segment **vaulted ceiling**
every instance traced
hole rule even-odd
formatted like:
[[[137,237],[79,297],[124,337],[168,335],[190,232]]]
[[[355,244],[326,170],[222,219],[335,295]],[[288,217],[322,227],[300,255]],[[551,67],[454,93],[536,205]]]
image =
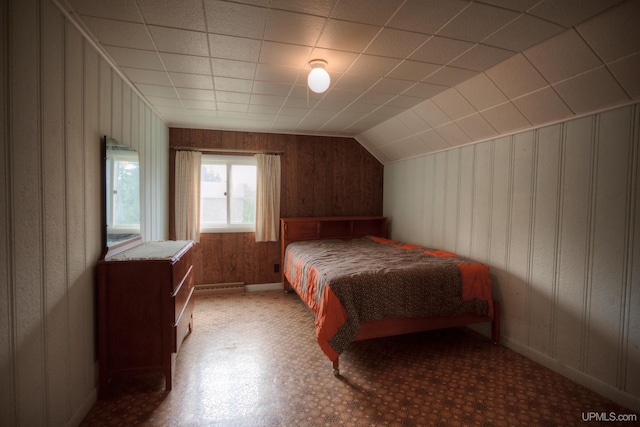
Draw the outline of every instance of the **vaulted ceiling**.
[[[353,136],[384,164],[506,134],[640,100],[640,0],[280,0],[57,0],[58,4],[141,95],[168,126],[260,132]],[[332,83],[328,91],[320,95],[307,90],[306,81],[310,59],[325,59]]]

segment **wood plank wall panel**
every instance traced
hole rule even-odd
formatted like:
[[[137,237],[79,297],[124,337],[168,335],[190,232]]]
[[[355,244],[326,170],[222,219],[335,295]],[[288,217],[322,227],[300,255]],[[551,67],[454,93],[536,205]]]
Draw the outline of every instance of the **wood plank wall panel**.
[[[414,242],[429,246],[438,246],[486,262],[491,269],[495,298],[503,303],[503,337],[506,345],[635,410],[640,410],[640,377],[636,374],[640,366],[640,234],[640,189],[639,175],[640,103],[546,127],[385,166],[384,213],[394,225],[391,236],[423,236],[423,240]],[[407,216],[405,210],[417,207],[410,200],[424,197],[422,215]],[[434,233],[420,232],[431,228],[432,220]],[[423,182],[416,184],[416,177],[423,177]],[[409,194],[395,195],[409,188]],[[468,201],[473,188],[473,203]],[[471,246],[466,235],[472,236]]]
[[[49,161],[43,163],[43,175],[48,178],[43,182],[45,240],[44,241],[44,256],[48,261],[45,265],[45,279],[46,311],[51,313],[47,322],[48,336],[56,339],[48,339],[46,345],[47,357],[46,364],[49,380],[47,391],[50,410],[50,419],[54,421],[64,421],[68,415],[69,400],[67,383],[71,368],[67,362],[69,334],[69,315],[68,308],[64,302],[67,289],[67,276],[66,253],[59,249],[66,246],[66,233],[65,220],[66,216],[65,187],[65,129],[59,124],[64,122],[65,85],[64,80],[64,47],[65,27],[63,18],[55,12],[55,6],[49,3],[43,5],[43,33],[48,34],[43,40],[43,70],[42,109],[50,113],[43,117],[43,157]]]
[[[144,190],[154,195],[150,205],[142,208],[153,215],[154,228],[144,237],[149,240],[168,239],[168,223],[155,212],[166,212],[168,203],[168,180],[166,173],[168,158],[168,135],[166,126],[134,94],[91,45],[50,0],[12,0],[1,3],[0,36],[2,110],[0,121],[3,135],[0,153],[0,237],[3,243],[0,256],[0,425],[78,425],[96,399],[95,266],[101,252],[100,137],[118,134],[122,143],[132,145],[132,135],[150,136],[148,144],[140,147],[141,156],[148,156],[153,175],[143,183]],[[140,109],[144,115],[136,117],[133,109]]]
[[[170,146],[177,147],[214,148],[279,151],[286,153],[282,156],[281,217],[293,217],[352,215],[381,215],[382,208],[383,166],[354,139],[346,138],[255,133],[176,128],[170,128],[169,133]],[[280,281],[280,273],[274,272],[274,264],[280,264],[280,248],[278,242],[255,242],[254,233],[206,233],[201,235],[201,242],[195,248],[196,261],[195,280],[197,284],[223,283],[241,281],[250,284],[274,283]],[[169,150],[169,182],[171,207],[174,199],[175,150]],[[175,236],[174,220],[175,214],[171,209],[169,213],[170,237]]]
[[[594,118],[588,117],[566,123],[564,127],[562,161],[562,171],[559,179],[561,184],[558,255],[558,290],[556,296],[557,305],[564,308],[557,313],[555,329],[556,339],[554,344],[556,357],[560,362],[577,369],[584,370],[584,355],[582,350],[586,335],[587,277],[588,260],[590,256],[590,249],[589,245],[591,228],[589,224],[591,216],[590,199],[593,183],[593,170],[592,165],[594,160],[593,139],[591,135]]]
[[[4,367],[2,376],[0,380],[0,423],[12,426],[15,422],[15,409],[14,382],[15,362],[11,356],[14,352],[12,329],[12,303],[11,273],[12,269],[11,250],[9,245],[11,234],[11,216],[9,208],[11,204],[11,190],[9,186],[10,166],[10,148],[9,135],[10,125],[9,114],[10,108],[8,71],[9,57],[9,25],[8,1],[3,1],[0,5],[0,59],[2,63],[0,70],[0,133],[0,163],[2,171],[0,177],[0,239],[0,260],[4,260],[0,264],[0,360]]]

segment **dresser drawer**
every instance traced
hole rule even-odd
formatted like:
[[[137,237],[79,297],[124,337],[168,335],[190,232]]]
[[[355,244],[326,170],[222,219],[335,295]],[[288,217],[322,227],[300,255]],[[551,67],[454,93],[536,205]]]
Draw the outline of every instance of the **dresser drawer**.
[[[175,339],[173,342],[175,346],[173,350],[176,354],[180,349],[181,345],[185,338],[193,329],[193,310],[195,302],[193,294],[193,287],[190,293],[189,293],[183,310],[173,329]]]
[[[184,278],[192,267],[193,263],[193,257],[192,250],[189,250],[181,256],[179,260],[177,260],[173,266],[173,271],[172,278],[173,286],[172,290],[175,292],[176,288],[180,285]]]
[[[192,291],[194,287],[193,284],[193,268],[191,265],[182,279],[177,288],[174,292],[173,296],[174,300],[174,322],[177,323],[188,301]]]

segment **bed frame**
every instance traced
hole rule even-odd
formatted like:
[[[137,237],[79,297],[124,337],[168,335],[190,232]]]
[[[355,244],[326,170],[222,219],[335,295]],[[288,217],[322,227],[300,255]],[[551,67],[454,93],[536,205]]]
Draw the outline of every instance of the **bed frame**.
[[[372,235],[380,237],[387,237],[387,218],[380,216],[356,216],[352,217],[323,217],[281,218],[281,258],[282,272],[281,276],[284,290],[287,294],[291,290],[291,286],[284,275],[285,255],[286,247],[292,242],[304,240],[335,239],[350,239]],[[500,343],[500,303],[493,300],[493,317],[467,313],[453,316],[442,316],[407,318],[386,318],[360,323],[360,330],[355,339],[360,340],[398,335],[445,328],[457,327],[480,323],[491,322],[491,339],[494,344]],[[333,362],[333,375],[339,375],[339,358]]]

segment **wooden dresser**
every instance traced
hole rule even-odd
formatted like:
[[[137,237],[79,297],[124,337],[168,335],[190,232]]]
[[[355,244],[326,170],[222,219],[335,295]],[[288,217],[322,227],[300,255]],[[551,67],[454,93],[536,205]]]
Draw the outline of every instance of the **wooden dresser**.
[[[182,343],[193,327],[193,242],[189,241],[164,241],[144,243],[99,261],[97,266],[98,288],[98,329],[99,383],[98,398],[107,397],[109,380],[115,375],[158,371],[164,373],[166,390],[171,390],[174,361]]]

